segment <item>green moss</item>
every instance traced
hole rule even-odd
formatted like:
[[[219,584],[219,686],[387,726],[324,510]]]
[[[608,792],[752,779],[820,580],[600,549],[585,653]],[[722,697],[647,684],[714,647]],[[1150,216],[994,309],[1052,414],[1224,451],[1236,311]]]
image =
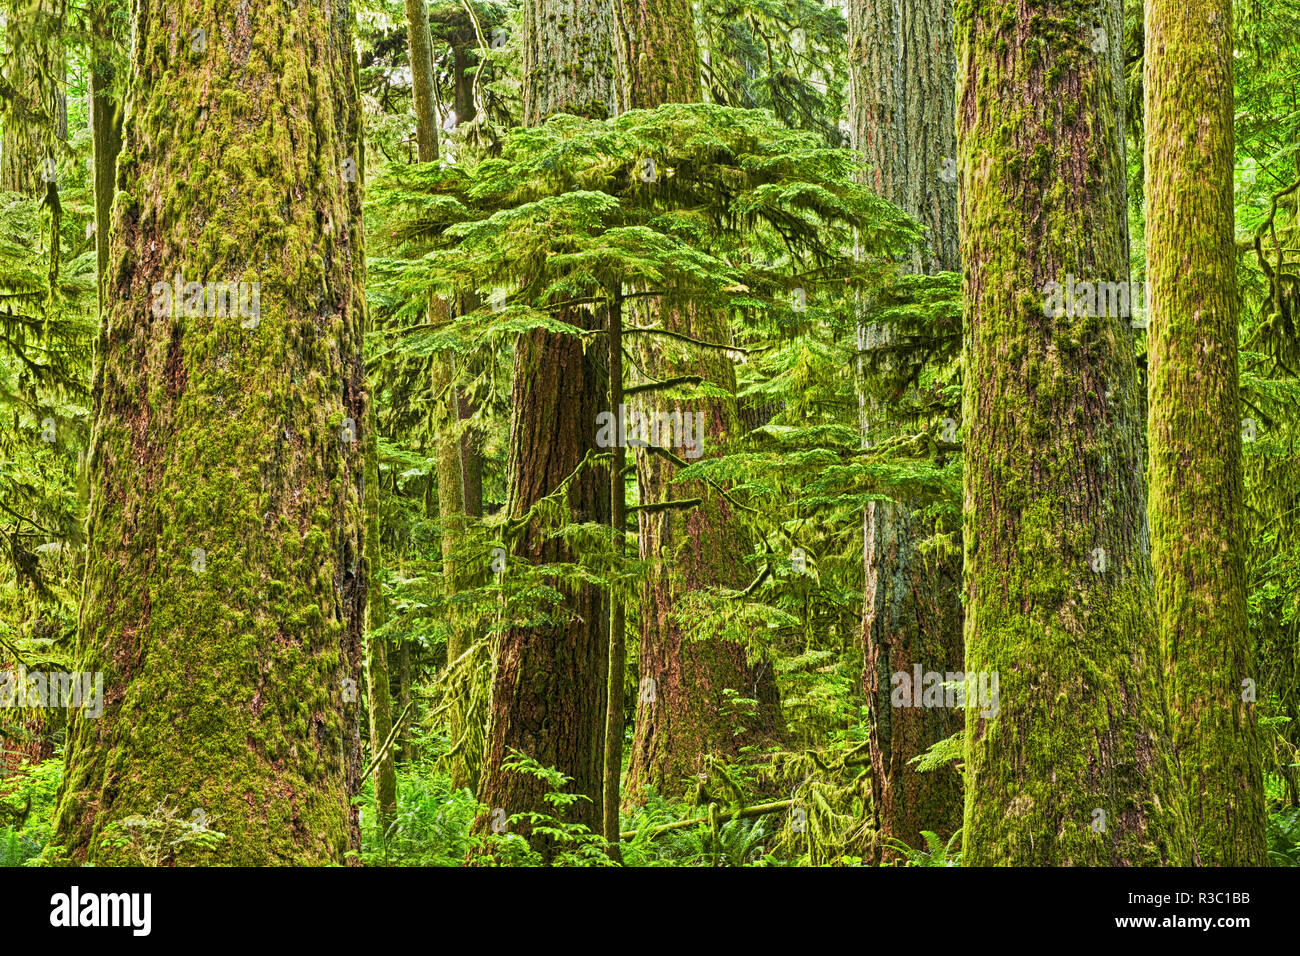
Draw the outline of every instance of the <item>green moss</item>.
[[[215,850],[184,855],[177,863],[339,863],[358,837],[351,800],[359,767],[357,702],[344,699],[344,679],[359,679],[364,588],[354,570],[364,553],[360,500],[361,444],[339,442],[337,428],[346,416],[363,422],[367,409],[361,369],[341,359],[357,355],[364,316],[361,264],[360,193],[288,149],[289,137],[341,154],[353,151],[337,140],[340,116],[357,132],[350,41],[317,7],[299,6],[283,13],[309,42],[274,48],[241,64],[229,60],[217,36],[209,35],[208,56],[169,59],[167,31],[149,18],[136,25],[153,84],[134,87],[118,181],[139,185],[141,200],[124,191],[114,204],[119,223],[138,216],[137,228],[117,230],[133,244],[114,248],[103,394],[98,396],[81,653],[84,668],[105,673],[104,717],[73,721],[57,836],[74,858],[102,864],[131,862],[129,855],[103,844],[106,827],[164,804],[179,808],[181,820],[200,809],[229,838]],[[140,322],[151,285],[181,270],[189,277],[231,282],[252,275],[263,283],[259,329],[241,329],[239,316]],[[341,307],[332,347],[315,344],[323,270],[305,266],[320,243],[334,243],[328,286]],[[186,6],[173,31],[234,18],[230,0]],[[323,239],[314,229],[320,209],[353,228]],[[268,111],[282,117],[278,130],[260,139]],[[341,408],[342,394],[359,395],[356,407]],[[307,68],[317,55],[345,58]],[[195,567],[195,548],[206,551],[206,566]]]

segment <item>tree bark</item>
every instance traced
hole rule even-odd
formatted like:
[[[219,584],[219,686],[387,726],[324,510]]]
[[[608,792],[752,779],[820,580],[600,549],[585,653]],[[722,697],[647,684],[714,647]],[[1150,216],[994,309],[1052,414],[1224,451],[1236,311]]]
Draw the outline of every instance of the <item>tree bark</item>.
[[[379,479],[377,437],[372,410],[367,439],[365,469],[367,540],[367,555],[371,573],[365,632],[364,653],[371,754],[379,754],[392,729],[392,703],[387,640],[373,633],[384,625],[387,615],[387,606],[377,574],[381,566],[381,512],[379,506],[380,483]],[[385,838],[396,815],[397,801],[397,784],[394,753],[391,748],[381,759],[373,772],[376,816],[379,831]]]
[[[70,733],[54,838],[75,859],[103,865],[128,859],[103,841],[109,825],[165,805],[228,835],[216,850],[186,850],[178,861],[251,865],[345,863],[360,842],[353,800],[361,768],[358,694],[369,575],[365,543],[364,443],[370,418],[362,352],[365,315],[361,195],[361,126],[350,18],[333,3],[289,7],[266,0],[139,0],[134,4],[135,54],[112,235],[107,302],[97,352],[86,580],[78,640],[82,670],[104,673],[103,716],[76,715]],[[246,283],[241,312],[220,314],[218,283]],[[165,287],[179,272],[190,289],[174,299]]]
[[[1184,865],[1192,860],[1184,800],[1170,746],[1153,600],[1133,337],[1129,317],[1049,309],[1049,282],[1128,280],[1128,252],[1123,243],[1126,200],[1111,51],[1120,37],[1122,9],[1117,0],[1093,10],[1079,3],[980,0],[957,5],[959,201],[966,310],[964,392],[966,673],[999,678],[999,692],[987,707],[967,696],[965,741],[964,863],[975,865]]]
[[[611,848],[612,858],[622,860],[619,846],[620,830],[620,793],[624,729],[624,674],[626,667],[625,605],[623,595],[611,592],[606,718],[604,735],[603,794],[603,833]],[[608,323],[607,330],[610,408],[617,410],[623,406],[623,302],[621,289],[609,290]],[[620,560],[626,551],[626,446],[616,441],[611,451],[610,481],[611,495],[610,523],[615,557]]]
[[[1234,229],[1233,30],[1230,0],[1147,0],[1145,17],[1146,177],[1146,240],[1150,289],[1149,391],[1150,514],[1158,623],[1172,681],[1171,711],[1175,752],[1183,769],[1193,833],[1203,865],[1266,866],[1263,778],[1254,704],[1255,662],[1247,612],[1242,461],[1242,423],[1238,384],[1238,302]]]
[[[680,467],[661,455],[639,450],[636,455],[640,502],[655,503],[674,498],[701,498],[703,503],[691,511],[667,510],[638,512],[640,557],[653,565],[643,589],[639,662],[640,683],[626,793],[638,799],[650,785],[664,791],[681,787],[707,754],[736,756],[742,746],[779,736],[783,728],[774,671],[765,659],[751,663],[745,647],[729,640],[689,640],[688,629],[674,614],[691,592],[723,587],[742,589],[749,583],[744,558],[753,547],[737,509],[715,488],[702,482],[674,482]],[[620,109],[653,108],[672,102],[691,103],[700,100],[699,55],[691,6],[687,0],[618,1],[613,5],[619,28],[617,52]],[[710,350],[705,354],[641,337],[638,364],[650,382],[696,374],[729,393],[729,398],[670,402],[649,391],[632,403],[640,414],[702,415],[708,432],[693,436],[700,447],[687,450],[680,435],[673,435],[677,457],[697,457],[721,448],[739,432],[734,366],[724,353]],[[728,342],[731,334],[725,315],[664,299],[645,301],[637,307],[648,314],[638,324],[654,324],[702,341]],[[727,713],[727,690],[757,702],[756,712],[743,718]]]
[[[603,759],[609,616],[608,596],[598,586],[562,586],[563,604],[550,612],[568,619],[559,624],[511,627],[497,646],[488,740],[478,799],[490,808],[510,814],[546,809],[545,783],[503,767],[514,749],[571,777],[569,791],[589,798],[575,802],[567,818],[599,832],[603,817]],[[577,472],[567,491],[568,521],[606,523],[610,518],[609,482],[603,470],[582,462],[600,451],[595,442],[597,417],[606,401],[606,377],[601,364],[574,336],[538,331],[522,334],[516,347],[508,470],[508,516],[515,522]],[[612,71],[611,23],[607,6],[594,0],[528,0],[524,7],[524,112],[526,124],[538,125],[555,111],[603,117],[611,111]],[[577,557],[535,517],[512,547],[505,574],[516,561],[534,564],[577,561]],[[581,328],[595,328],[595,317],[586,308],[563,309],[561,319]],[[547,857],[553,848],[539,840],[538,848]],[[514,831],[527,836],[527,825]]]
[[[116,161],[121,148],[123,115],[120,99],[112,92],[116,73],[112,55],[119,43],[111,18],[112,6],[110,0],[98,0],[91,9],[92,57],[90,74],[91,118],[93,161],[94,217],[97,265],[97,284],[101,313],[105,306],[104,295],[109,259],[112,204],[115,195]]]
[[[924,672],[960,672],[963,654],[960,554],[922,554],[917,545],[940,528],[924,522],[903,502],[868,503],[864,523],[865,597],[863,615],[864,690],[869,701],[873,815],[879,838],[923,847],[922,829],[934,831],[946,842],[962,825],[961,777],[952,766],[920,774],[908,761],[962,729],[963,715],[955,708],[894,707],[892,674],[912,675],[915,664]],[[850,83],[849,109],[852,143],[868,163],[868,183],[874,192],[908,212],[927,228],[927,241],[912,248],[900,266],[903,271],[928,273],[960,269],[956,207],[954,102],[955,86],[951,0],[851,0],[848,8]],[[859,333],[860,350],[888,344],[888,330],[863,327]],[[863,395],[863,428],[870,430],[883,409],[879,400]]]

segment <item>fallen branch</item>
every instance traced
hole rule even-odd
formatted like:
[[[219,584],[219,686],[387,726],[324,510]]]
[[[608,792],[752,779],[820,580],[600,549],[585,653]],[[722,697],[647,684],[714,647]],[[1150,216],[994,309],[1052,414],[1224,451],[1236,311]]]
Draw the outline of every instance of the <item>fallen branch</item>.
[[[732,819],[739,818],[750,818],[790,809],[794,804],[795,800],[784,800],[770,803],[756,805],[743,809],[739,813],[731,815]],[[662,833],[686,828],[700,824],[709,824],[709,816],[704,816],[675,822],[651,828],[649,832],[650,837]],[[620,832],[620,840],[630,840],[635,838],[641,831]]]
[[[364,782],[386,756],[391,749],[405,721],[415,702],[410,700],[393,725],[387,737],[378,751],[373,755],[371,760],[363,772],[358,782]]]

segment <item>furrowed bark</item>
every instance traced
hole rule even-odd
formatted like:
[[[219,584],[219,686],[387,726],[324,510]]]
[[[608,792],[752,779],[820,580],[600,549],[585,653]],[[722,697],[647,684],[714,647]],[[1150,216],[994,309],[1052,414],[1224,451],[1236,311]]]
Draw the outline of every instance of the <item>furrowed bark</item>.
[[[951,766],[920,774],[909,761],[962,728],[963,714],[955,708],[895,707],[892,701],[892,674],[911,675],[917,663],[924,673],[962,671],[961,554],[922,553],[918,545],[938,529],[920,519],[904,502],[872,502],[866,508],[864,524],[865,595],[863,617],[864,689],[870,703],[873,815],[880,840],[899,840],[913,847],[924,846],[923,830],[935,831],[945,843],[962,825],[961,777]],[[853,145],[869,163],[867,182],[874,192],[908,212],[927,228],[926,243],[913,247],[899,267],[905,271],[930,273],[960,269],[956,208],[954,100],[955,90],[951,0],[851,0],[848,9],[850,64],[850,128]],[[858,346],[864,351],[889,344],[888,328],[861,327]],[[863,395],[863,427],[869,430],[884,409],[878,397]]]
[[[1000,678],[996,705],[966,700],[964,863],[975,865],[1152,865],[1191,862],[1185,805],[1169,740],[1152,590],[1133,334],[1126,314],[1048,314],[1049,282],[1127,280],[1128,253],[1122,238],[1127,203],[1111,51],[1120,37],[1120,3],[981,1],[956,7],[958,168],[966,311],[963,417],[965,431],[965,671]]]
[[[365,312],[360,170],[364,162],[349,9],[333,0],[290,6],[274,0],[136,0],[131,84],[117,185],[105,311],[96,355],[87,566],[78,641],[82,670],[104,674],[103,715],[76,714],[70,732],[54,838],[74,860],[107,865],[135,859],[105,839],[125,818],[165,807],[227,834],[215,850],[183,850],[174,862],[258,865],[346,863],[360,841],[353,799],[361,767],[358,693],[369,573],[365,544],[364,444],[370,415],[362,351]]]
[[[491,715],[479,800],[507,814],[546,809],[545,783],[505,768],[512,749],[570,776],[569,791],[587,797],[575,802],[568,819],[599,832],[602,826],[604,737],[609,615],[609,601],[603,589],[581,585],[562,587],[564,605],[552,612],[569,617],[561,624],[511,628],[501,637],[496,653]],[[610,515],[609,483],[605,470],[582,464],[587,456],[601,453],[595,442],[597,417],[606,402],[606,378],[600,362],[573,336],[537,331],[522,334],[516,348],[508,470],[509,480],[507,514],[515,521],[577,472],[567,491],[569,521],[607,523]],[[535,126],[557,111],[602,118],[613,106],[611,26],[608,6],[593,0],[527,0],[523,15],[524,122]],[[506,573],[514,562],[540,564],[578,559],[535,519],[513,546]],[[595,328],[596,318],[588,309],[567,308],[559,318],[581,328]],[[537,848],[548,858],[553,848],[540,841]]]
[[[707,754],[735,756],[742,746],[779,736],[784,730],[774,672],[766,660],[751,662],[744,646],[730,641],[690,639],[686,623],[674,615],[690,592],[720,587],[744,589],[749,573],[743,562],[753,545],[734,506],[708,484],[675,482],[678,466],[661,456],[639,450],[636,454],[640,501],[649,505],[671,500],[700,498],[695,509],[638,510],[640,553],[654,567],[643,590],[639,664],[640,686],[626,790],[629,799],[637,799],[652,785],[662,791],[680,789]],[[621,1],[614,4],[618,26],[619,97],[621,109],[652,108],[671,102],[691,103],[700,100],[699,55],[690,3],[680,0]],[[703,416],[707,433],[693,435],[699,447],[687,450],[679,433],[671,437],[679,458],[723,448],[738,431],[735,370],[723,352],[692,350],[657,336],[642,336],[637,363],[651,382],[694,374],[730,393],[731,398],[668,402],[651,392],[633,399],[633,408],[642,415]],[[725,316],[666,299],[640,303],[647,317],[637,324],[654,324],[697,340],[726,343],[732,335]],[[744,719],[746,734],[736,734],[737,716],[727,713],[727,689],[758,702],[755,714]]]
[[[1253,685],[1262,678],[1256,671],[1246,603],[1241,414],[1238,385],[1238,302],[1234,229],[1233,30],[1230,0],[1150,0],[1146,3],[1144,85],[1146,101],[1146,240],[1150,288],[1149,391],[1150,514],[1158,623],[1170,674],[1174,748],[1184,775],[1193,833],[1203,865],[1266,866],[1264,794]]]

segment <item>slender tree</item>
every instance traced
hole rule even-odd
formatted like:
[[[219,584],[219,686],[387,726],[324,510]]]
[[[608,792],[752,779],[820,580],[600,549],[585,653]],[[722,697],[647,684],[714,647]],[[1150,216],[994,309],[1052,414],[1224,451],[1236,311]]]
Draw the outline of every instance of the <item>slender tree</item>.
[[[1169,741],[1152,588],[1142,467],[1140,407],[1130,320],[1123,310],[1089,306],[1088,284],[1127,282],[1129,260],[1123,239],[1126,199],[1113,50],[1121,35],[1121,4],[1110,0],[1097,11],[1079,3],[980,0],[956,5],[958,163],[961,242],[965,274],[965,671],[995,693],[966,694],[964,861],[971,864],[1182,864],[1191,861],[1185,806]]]
[[[1254,701],[1255,665],[1246,604],[1241,415],[1238,385],[1238,302],[1234,224],[1233,33],[1231,0],[1151,1],[1146,3],[1144,85],[1146,104],[1146,241],[1150,289],[1149,426],[1151,538],[1160,633],[1172,681],[1171,711],[1175,750],[1184,774],[1192,828],[1202,864],[1236,866],[1266,864],[1264,792]]]
[[[380,832],[386,836],[396,813],[397,785],[394,748],[382,750],[392,731],[392,707],[388,641],[375,633],[385,622],[387,608],[378,574],[381,564],[381,523],[380,518],[378,453],[372,410],[366,448],[365,477],[367,537],[367,555],[371,574],[365,627],[364,662],[372,759],[379,758],[373,769],[376,816]]]
[[[116,161],[121,148],[123,115],[121,104],[122,91],[118,89],[116,59],[120,44],[115,15],[116,0],[96,0],[89,8],[91,58],[90,67],[91,121],[95,212],[94,216],[97,268],[100,309],[104,307],[104,290],[109,259],[112,203],[115,193],[115,178]]]
[[[900,502],[873,502],[866,507],[864,546],[865,577],[863,622],[864,686],[869,701],[872,804],[878,835],[914,846],[923,845],[922,830],[936,831],[945,841],[962,826],[961,780],[952,766],[921,774],[910,761],[934,744],[960,731],[964,715],[955,708],[893,707],[893,674],[912,675],[915,664],[924,672],[954,672],[962,670],[961,554],[938,551],[923,553],[919,546],[936,528]],[[927,242],[912,248],[900,267],[908,272],[931,272],[960,269],[956,210],[954,97],[955,89],[951,0],[850,0],[848,11],[850,133],[853,145],[867,160],[867,182],[874,192],[908,212],[927,228]],[[863,325],[858,342],[864,352],[890,345],[886,329]],[[870,430],[881,411],[879,400],[863,394],[863,429]]]
[[[444,594],[454,597],[466,581],[464,551],[466,516],[460,413],[453,360],[450,354],[438,354],[431,358],[432,384],[436,406],[434,412],[436,474],[443,563]],[[440,154],[438,110],[426,0],[405,0],[408,46],[412,75],[412,92],[416,123],[417,160],[422,163],[438,161]],[[470,642],[465,622],[452,619],[449,630],[447,657],[449,665],[466,652]],[[457,787],[472,783],[475,761],[459,754],[451,761],[451,772]],[[452,321],[451,301],[433,294],[429,303],[429,322]],[[459,687],[453,686],[451,693],[459,693]]]
[[[56,841],[75,859],[104,864],[132,860],[125,819],[171,812],[225,834],[214,850],[190,845],[177,862],[342,864],[359,843],[353,799],[361,773],[358,692],[369,570],[365,549],[363,432],[371,417],[363,367],[364,257],[361,222],[361,126],[350,18],[330,6],[261,0],[137,0],[133,7],[135,42],[97,365],[86,574],[79,632],[81,669],[103,675],[103,713],[79,712],[72,724],[56,820]]]

